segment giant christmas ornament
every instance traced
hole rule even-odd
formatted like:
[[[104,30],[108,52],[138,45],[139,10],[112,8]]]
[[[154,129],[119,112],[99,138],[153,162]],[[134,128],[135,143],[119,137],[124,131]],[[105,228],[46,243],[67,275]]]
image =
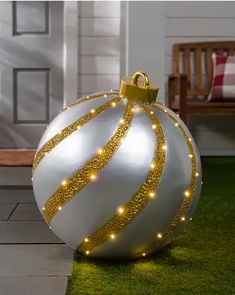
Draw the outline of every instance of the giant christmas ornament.
[[[156,100],[158,87],[150,83],[147,76],[141,72],[137,72],[129,79],[122,80],[120,90],[104,92],[82,98],[65,108],[49,125],[40,142],[33,164],[33,187],[37,203],[45,220],[55,234],[72,247],[85,255],[96,257],[127,257],[143,257],[164,246],[177,236],[190,220],[199,198],[201,186],[201,170],[200,159],[194,142],[191,135],[185,125],[175,113]]]

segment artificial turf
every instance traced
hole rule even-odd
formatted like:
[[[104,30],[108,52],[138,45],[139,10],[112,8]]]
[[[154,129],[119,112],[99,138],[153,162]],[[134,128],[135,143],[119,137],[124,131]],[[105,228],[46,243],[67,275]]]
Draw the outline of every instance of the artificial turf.
[[[192,222],[187,227],[172,244],[148,258],[129,262],[106,262],[98,260],[92,260],[78,255],[74,260],[72,276],[69,281],[68,295],[87,294],[135,294],[178,295],[185,294],[189,295],[200,294],[223,294],[230,295],[235,294],[235,158],[227,157],[210,157],[202,159],[203,169],[203,179],[204,183],[200,200]]]

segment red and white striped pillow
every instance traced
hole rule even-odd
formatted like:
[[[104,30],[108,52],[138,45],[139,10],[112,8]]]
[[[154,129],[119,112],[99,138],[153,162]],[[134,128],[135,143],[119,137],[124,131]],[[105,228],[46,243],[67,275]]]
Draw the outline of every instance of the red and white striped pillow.
[[[213,62],[213,76],[212,83],[210,91],[208,98],[208,101],[214,102],[219,101],[228,101],[235,100],[235,56],[218,56],[214,55],[212,56]]]

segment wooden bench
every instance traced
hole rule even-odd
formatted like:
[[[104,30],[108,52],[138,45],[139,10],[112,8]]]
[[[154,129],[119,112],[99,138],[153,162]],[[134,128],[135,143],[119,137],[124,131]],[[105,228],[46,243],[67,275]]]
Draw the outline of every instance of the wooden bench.
[[[211,86],[213,71],[212,54],[215,53],[221,55],[235,55],[235,41],[227,41],[225,42],[207,42],[174,44],[173,49],[173,60],[172,69],[173,73],[168,77],[168,103],[170,108],[178,113],[184,122],[187,122],[187,116],[191,114],[235,114],[235,102],[209,102],[206,100]]]

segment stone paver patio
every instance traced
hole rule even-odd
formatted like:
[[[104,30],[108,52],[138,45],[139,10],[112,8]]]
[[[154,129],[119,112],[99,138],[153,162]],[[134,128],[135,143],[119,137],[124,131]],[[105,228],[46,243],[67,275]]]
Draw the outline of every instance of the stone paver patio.
[[[34,199],[33,192],[31,187],[21,187],[9,186],[0,188],[0,294],[3,295],[59,295],[64,295],[66,292],[68,278],[71,274],[73,258],[73,251],[54,235],[43,221]]]

